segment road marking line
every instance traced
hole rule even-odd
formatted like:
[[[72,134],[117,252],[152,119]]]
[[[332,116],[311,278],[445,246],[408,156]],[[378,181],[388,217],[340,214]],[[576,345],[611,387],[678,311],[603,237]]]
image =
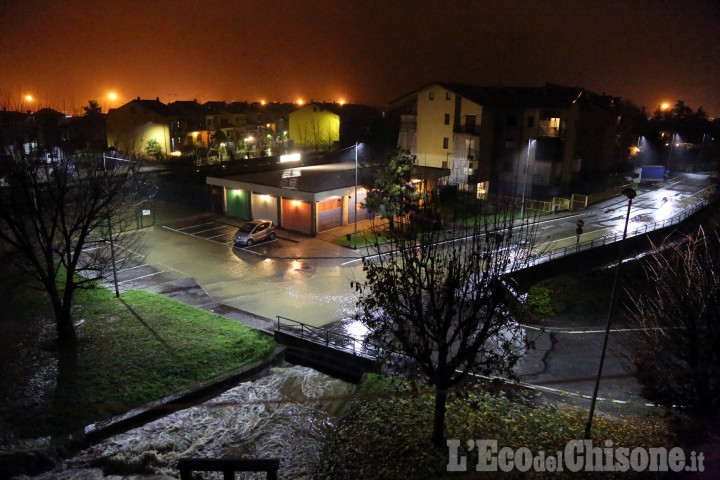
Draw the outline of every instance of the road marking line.
[[[178,233],[186,235],[191,237],[200,239],[208,241],[214,243],[221,243],[207,238],[203,237],[192,234],[175,229],[165,226],[161,227],[177,233]]]
[[[217,235],[216,235],[209,237],[203,237],[205,238],[212,239],[218,237],[229,235],[232,235],[231,231],[230,233],[225,233]]]
[[[592,334],[605,333],[605,330],[567,330],[555,329],[551,326],[549,329],[527,325],[522,325],[525,329],[532,330],[541,331],[547,333],[577,334],[585,334],[589,333]],[[626,328],[622,329],[611,329],[610,332],[615,333],[637,332],[642,331],[660,330],[660,328]]]
[[[173,230],[180,231],[197,227],[200,227],[208,225],[216,224],[218,222],[208,222],[208,223],[192,225],[190,226],[184,227],[177,229],[173,229],[169,227],[165,226],[162,227],[167,228]]]
[[[142,265],[137,265],[135,266],[122,269],[118,270],[117,273],[121,273],[127,271],[137,268],[145,266],[150,266],[147,264],[140,264]]]
[[[131,279],[120,281],[119,280],[118,285],[133,281],[139,280],[145,278],[151,277],[166,272],[164,271],[160,271],[154,273],[142,276],[136,277]]]
[[[191,233],[194,235],[214,230],[225,228],[225,225],[221,225],[221,226],[208,229],[195,232]]]

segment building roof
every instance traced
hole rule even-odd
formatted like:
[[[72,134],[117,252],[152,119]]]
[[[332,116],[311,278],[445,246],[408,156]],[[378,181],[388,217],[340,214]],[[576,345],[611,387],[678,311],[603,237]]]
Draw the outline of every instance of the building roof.
[[[184,116],[189,115],[204,116],[211,113],[210,109],[200,104],[196,101],[184,101],[180,100],[171,103],[167,105],[168,111],[175,116]]]
[[[549,83],[541,87],[486,87],[444,82],[433,82],[403,96],[391,103],[400,103],[416,96],[422,91],[433,85],[438,85],[480,105],[494,107],[543,108],[566,108],[580,99],[589,100],[595,103],[609,107],[615,105],[619,98],[604,95],[599,95],[583,88],[563,86]]]
[[[280,170],[222,177],[225,180],[285,189],[311,193],[318,193],[355,185],[355,163],[338,163],[332,164],[291,168]]]
[[[133,100],[128,103],[135,103],[140,105],[150,110],[163,116],[168,117],[172,115],[171,111],[166,104],[159,101],[159,99],[153,100],[143,100],[138,97],[137,99]]]
[[[351,187],[356,185],[355,163],[334,163],[321,165],[290,168],[280,170],[228,176],[222,177],[222,180],[247,185],[257,185],[314,194]],[[428,179],[435,179],[449,175],[449,169],[416,166],[413,176]],[[359,167],[357,179],[363,179],[366,167]],[[213,184],[216,182],[207,182]]]

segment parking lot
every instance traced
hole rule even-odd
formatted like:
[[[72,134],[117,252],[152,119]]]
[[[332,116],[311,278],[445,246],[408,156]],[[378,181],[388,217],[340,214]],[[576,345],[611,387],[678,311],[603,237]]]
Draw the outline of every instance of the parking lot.
[[[162,228],[183,234],[226,245],[232,248],[233,244],[233,234],[237,231],[238,226],[220,222],[212,221],[193,223],[188,225],[184,223],[180,223],[169,225],[163,225]],[[276,239],[262,242],[264,244],[278,241],[278,237],[274,238]],[[242,249],[249,250],[260,244],[249,247],[242,247]]]

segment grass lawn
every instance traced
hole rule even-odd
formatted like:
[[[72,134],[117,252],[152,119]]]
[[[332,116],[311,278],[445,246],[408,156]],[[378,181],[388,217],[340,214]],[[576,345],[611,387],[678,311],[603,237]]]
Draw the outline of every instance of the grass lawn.
[[[448,447],[436,449],[430,441],[434,402],[433,394],[414,395],[406,382],[392,382],[386,377],[374,375],[367,377],[348,409],[334,437],[328,440],[316,478],[324,480],[354,478],[396,479],[441,478],[615,478],[611,475],[596,477],[591,474],[577,474],[566,471],[540,474],[513,472],[507,474],[475,472],[478,450],[466,451],[467,440],[476,439],[498,440],[498,447],[527,447],[535,455],[542,450],[551,454],[564,449],[566,441],[583,438],[587,410],[566,406],[540,406],[522,393],[493,395],[477,390],[452,395],[448,404],[446,423],[446,439],[460,439],[460,454],[467,456],[468,473],[447,472]],[[618,447],[652,446],[669,447],[672,435],[670,422],[662,417],[636,415],[616,415],[609,417],[597,414],[593,424],[593,439],[602,446],[608,438]],[[632,478],[632,472],[620,473],[618,478]]]
[[[333,240],[333,243],[346,247],[352,248],[354,246],[360,248],[368,246],[372,246],[378,244],[384,244],[389,242],[389,238],[387,238],[381,234],[376,236],[372,229],[366,229],[358,232],[356,238],[354,239],[355,235],[351,233],[350,240],[344,235]]]
[[[223,317],[145,291],[129,291],[116,298],[108,289],[99,289],[77,293],[73,312],[78,338],[77,364],[68,369],[58,364],[53,317],[40,293],[24,289],[19,295],[1,297],[4,314],[0,322],[2,329],[13,333],[1,341],[4,351],[0,358],[4,381],[0,390],[4,405],[9,405],[0,420],[12,427],[0,429],[0,437],[28,437],[65,433],[179,391],[187,389],[195,384],[241,366],[268,357],[275,345],[271,337]]]

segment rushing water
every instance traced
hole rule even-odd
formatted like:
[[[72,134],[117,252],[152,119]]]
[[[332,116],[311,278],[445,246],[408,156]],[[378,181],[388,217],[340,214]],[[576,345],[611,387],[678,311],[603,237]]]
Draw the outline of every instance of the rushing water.
[[[68,459],[57,469],[34,478],[38,480],[103,478],[102,473],[124,475],[159,474],[177,478],[179,474],[175,468],[178,459],[185,457],[218,458],[280,458],[280,478],[308,478],[318,460],[323,440],[331,433],[338,419],[338,412],[354,391],[354,385],[333,378],[306,367],[288,366],[274,368],[256,380],[243,383],[198,406],[179,411],[143,426],[112,437]]]

